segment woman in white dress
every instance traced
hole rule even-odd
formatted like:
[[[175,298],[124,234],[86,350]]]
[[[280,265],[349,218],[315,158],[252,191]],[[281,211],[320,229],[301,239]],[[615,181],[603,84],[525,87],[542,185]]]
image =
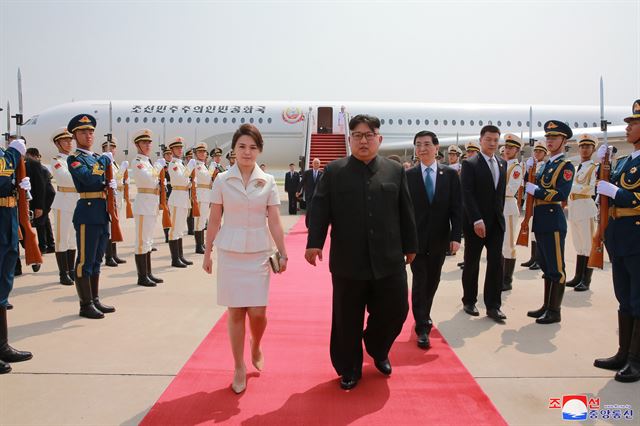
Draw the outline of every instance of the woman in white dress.
[[[284,244],[284,233],[280,219],[278,190],[273,176],[265,173],[257,166],[256,160],[263,148],[263,140],[258,128],[249,124],[244,124],[233,134],[232,149],[238,160],[229,170],[218,175],[212,187],[209,223],[206,236],[203,268],[207,273],[212,274],[212,262],[211,255],[214,244],[217,249],[217,288],[218,304],[228,307],[228,329],[235,366],[234,378],[231,387],[235,393],[241,393],[246,387],[246,369],[244,361],[245,319],[249,317],[251,356],[253,366],[259,371],[263,369],[264,359],[260,345],[267,323],[266,314],[270,273],[269,257],[273,254],[273,241],[281,255],[280,272],[285,272],[287,264],[287,256]]]

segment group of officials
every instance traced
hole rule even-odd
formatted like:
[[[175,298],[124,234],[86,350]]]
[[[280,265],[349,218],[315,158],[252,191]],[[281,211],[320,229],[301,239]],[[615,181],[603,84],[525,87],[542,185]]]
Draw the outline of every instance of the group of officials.
[[[517,161],[523,142],[514,134],[505,134],[502,156],[498,155],[501,130],[492,125],[482,127],[479,143],[467,146],[467,159],[461,162],[459,148],[449,149],[449,167],[438,162],[438,135],[426,130],[415,134],[414,143],[419,164],[409,169],[377,155],[382,138],[378,118],[358,114],[349,122],[351,156],[331,162],[322,172],[317,159],[301,177],[291,166],[286,178],[286,189],[292,199],[305,191],[309,233],[305,259],[314,266],[321,253],[329,226],[332,234],[330,258],[333,286],[331,357],[344,389],[356,387],[362,371],[362,339],[377,368],[388,376],[392,370],[388,353],[409,312],[405,264],[413,269],[412,306],[418,347],[430,348],[431,308],[446,254],[457,252],[464,235],[463,309],[468,315],[478,316],[477,301],[480,256],[484,247],[488,253],[483,295],[488,317],[502,323],[507,317],[501,310],[501,291],[510,290],[515,263],[515,244],[522,192],[534,199],[532,256],[526,266],[542,269],[544,281],[542,308],[527,313],[540,324],[558,323],[565,286],[588,290],[592,272],[588,264],[597,211],[595,196],[608,197],[610,206],[605,242],[612,264],[615,295],[619,302],[619,350],[613,357],[594,361],[597,367],[616,370],[616,381],[640,381],[640,253],[640,127],[640,99],[627,121],[627,141],[634,146],[633,154],[617,159],[609,181],[599,179],[599,164],[592,159],[599,140],[587,134],[577,137],[581,163],[576,167],[565,158],[566,144],[573,136],[571,128],[558,119],[544,123],[546,141],[535,145],[532,157],[523,164]],[[119,258],[110,234],[107,191],[115,192],[120,207],[129,163],[114,165],[115,140],[104,142],[102,156],[91,151],[96,121],[90,114],[80,114],[52,136],[58,150],[52,170],[59,189],[52,207],[56,231],[56,256],[62,285],[75,284],[80,302],[80,316],[96,319],[116,310],[99,300],[100,263],[106,251],[117,265]],[[195,156],[183,163],[184,139],[175,138],[154,163],[149,157],[154,136],[145,128],[132,136],[138,153],[131,168],[138,189],[132,211],[135,222],[135,258],[139,285],[153,286],[162,281],[151,273],[152,237],[164,196],[168,195],[167,207],[171,225],[166,231],[172,266],[182,268],[193,263],[184,258],[183,241],[191,209],[194,216],[196,251],[201,253],[213,179],[223,170],[219,148],[212,151],[213,160],[206,165],[208,147],[201,143],[194,148]],[[0,335],[0,372],[10,372],[9,363],[30,359],[32,354],[15,350],[8,345],[6,311],[18,251],[17,188],[30,189],[29,178],[16,182],[16,167],[26,150],[23,140],[14,140],[0,154]],[[563,204],[569,206],[569,219],[578,257],[575,279],[566,281],[564,251],[567,224]],[[608,146],[596,149],[599,162],[610,154]],[[365,330],[363,322],[365,309],[369,312]],[[114,179],[105,179],[111,166]],[[72,154],[72,139],[77,145]]]

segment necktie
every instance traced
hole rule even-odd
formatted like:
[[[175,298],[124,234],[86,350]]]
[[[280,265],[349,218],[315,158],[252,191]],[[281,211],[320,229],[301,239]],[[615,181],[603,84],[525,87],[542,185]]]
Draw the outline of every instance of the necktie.
[[[426,168],[426,175],[424,180],[427,196],[429,203],[432,203],[434,195],[434,189],[433,180],[430,174],[434,171],[429,167],[430,168]]]
[[[491,171],[494,183],[494,188],[497,188],[498,180],[497,174],[496,173],[495,158],[493,157],[492,156],[489,160],[489,164]]]
[[[580,171],[582,167],[582,163],[580,164],[579,165],[576,172],[579,172]]]

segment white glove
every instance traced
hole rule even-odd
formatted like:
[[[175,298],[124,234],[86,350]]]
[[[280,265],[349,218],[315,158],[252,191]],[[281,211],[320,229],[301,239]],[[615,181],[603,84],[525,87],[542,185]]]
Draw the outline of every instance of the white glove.
[[[188,161],[187,167],[189,170],[193,170],[196,166],[196,160],[192,158],[189,162]]]
[[[614,199],[619,188],[611,183],[606,181],[600,180],[597,185],[597,191],[599,194],[607,196],[613,199]]]
[[[105,152],[107,153],[103,153],[101,157],[104,157],[109,159],[112,164],[113,162],[113,154],[110,152]]]
[[[17,150],[23,156],[25,155],[26,151],[26,144],[24,140],[20,139],[16,139],[11,142],[10,141],[9,148],[13,148]]]
[[[117,188],[117,183],[115,179],[111,179],[108,183],[108,185],[111,189],[116,190]]]
[[[124,184],[128,185],[130,184],[130,180],[129,178],[125,180],[124,183]]]
[[[156,166],[161,167],[165,167],[167,163],[165,159],[163,158],[158,158],[155,163]]]
[[[26,191],[30,191],[31,189],[30,178],[28,177],[24,177],[20,182],[19,184],[20,188]]]
[[[526,192],[531,195],[534,195],[536,190],[539,188],[538,185],[534,184],[530,182],[526,182],[525,189]]]
[[[119,169],[126,170],[129,166],[129,162],[126,160],[124,160],[120,165]]]
[[[530,157],[526,162],[526,169],[527,171],[531,169],[533,167],[534,161],[533,157]]]
[[[596,154],[599,161],[601,162],[603,161],[606,154],[608,147],[609,153],[609,158],[612,158],[613,146],[601,145],[598,149]]]
[[[167,179],[164,179],[163,185],[166,187],[168,182],[167,183]]]

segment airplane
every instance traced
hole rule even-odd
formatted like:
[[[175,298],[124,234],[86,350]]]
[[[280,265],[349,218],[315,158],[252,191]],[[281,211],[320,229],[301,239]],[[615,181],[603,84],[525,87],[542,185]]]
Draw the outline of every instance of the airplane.
[[[183,101],[103,100],[70,102],[52,107],[30,118],[21,128],[22,135],[26,137],[28,145],[38,147],[45,164],[58,153],[50,139],[53,130],[66,125],[75,114],[88,113],[96,117],[97,125],[94,149],[98,153],[104,136],[108,131],[110,106],[112,111],[112,132],[118,141],[118,158],[131,160],[136,152],[130,138],[138,129],[149,128],[154,134],[154,152],[159,156],[159,143],[168,144],[175,136],[183,136],[188,149],[201,142],[206,142],[210,149],[220,146],[226,154],[230,149],[232,135],[242,123],[252,123],[260,129],[265,141],[264,150],[258,161],[267,164],[270,170],[286,170],[289,163],[309,164],[309,142],[312,133],[338,133],[348,135],[348,129],[336,124],[342,107],[347,120],[357,114],[366,113],[380,118],[382,139],[381,154],[388,155],[394,153],[410,159],[413,155],[413,135],[421,130],[431,130],[438,135],[442,146],[465,143],[473,139],[477,140],[482,125],[495,124],[505,133],[510,132],[519,135],[528,141],[530,123],[534,138],[543,138],[543,122],[552,119],[564,120],[574,131],[574,135],[590,132],[601,138],[599,107],[567,105],[459,104],[364,102],[204,101]],[[626,125],[621,119],[629,114],[626,106],[609,106],[604,109],[611,124],[607,130],[610,140],[622,140]],[[529,123],[530,111],[534,120]]]

